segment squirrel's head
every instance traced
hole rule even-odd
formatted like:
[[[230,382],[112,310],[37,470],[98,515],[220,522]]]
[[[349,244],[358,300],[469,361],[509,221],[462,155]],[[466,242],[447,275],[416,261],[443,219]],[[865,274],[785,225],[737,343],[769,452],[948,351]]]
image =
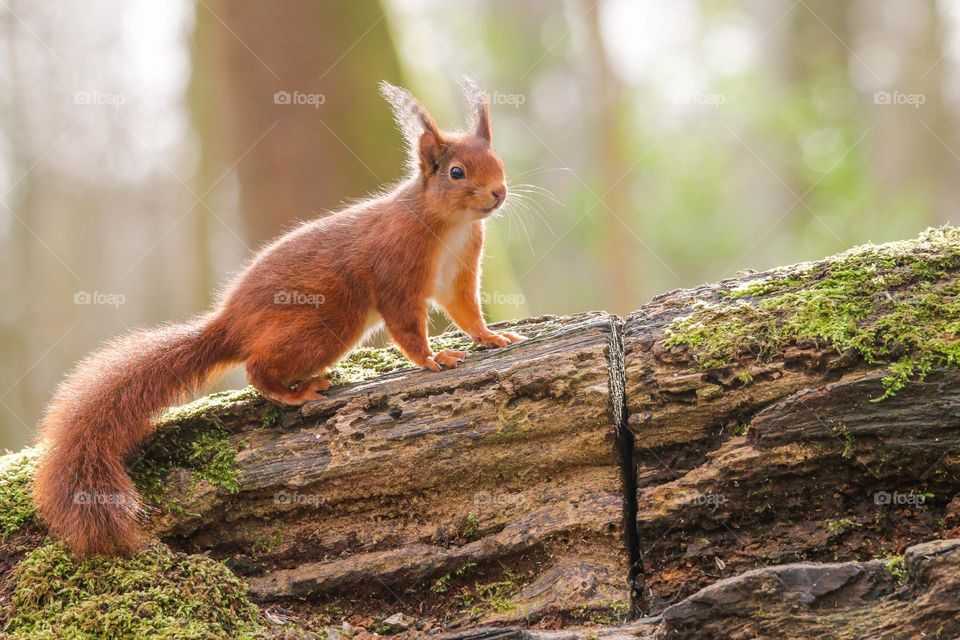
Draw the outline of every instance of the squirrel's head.
[[[441,132],[430,114],[408,91],[381,81],[381,93],[390,103],[407,145],[410,169],[422,182],[425,196],[431,209],[470,220],[485,218],[502,205],[506,197],[506,186],[502,161],[493,149],[488,97],[485,91],[468,78],[461,83],[472,117],[468,129],[463,132]]]

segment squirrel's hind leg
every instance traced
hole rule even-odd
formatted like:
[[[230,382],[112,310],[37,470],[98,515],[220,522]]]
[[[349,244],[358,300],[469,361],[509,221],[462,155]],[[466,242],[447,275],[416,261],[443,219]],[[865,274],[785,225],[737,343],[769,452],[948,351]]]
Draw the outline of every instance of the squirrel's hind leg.
[[[250,336],[246,366],[249,382],[264,396],[278,403],[296,405],[322,397],[320,393],[331,386],[325,374],[362,336],[364,316],[361,308],[350,314],[320,314],[326,310],[294,306],[284,310],[284,315],[276,315],[259,324],[257,335]],[[330,305],[335,310],[357,305]]]
[[[317,375],[318,371],[326,371],[340,356],[339,349],[335,354],[326,349],[318,352],[313,348],[308,354],[301,350],[296,353],[282,353],[274,351],[267,354],[253,355],[245,362],[249,381],[262,395],[273,401],[288,405],[300,405],[307,401],[322,397],[321,393],[332,385],[323,374]]]
[[[260,362],[247,361],[247,369],[249,381],[261,394],[269,399],[282,404],[291,405],[299,405],[310,400],[322,397],[321,393],[331,386],[330,381],[323,377],[310,378],[288,382],[283,378],[279,377],[271,366]]]

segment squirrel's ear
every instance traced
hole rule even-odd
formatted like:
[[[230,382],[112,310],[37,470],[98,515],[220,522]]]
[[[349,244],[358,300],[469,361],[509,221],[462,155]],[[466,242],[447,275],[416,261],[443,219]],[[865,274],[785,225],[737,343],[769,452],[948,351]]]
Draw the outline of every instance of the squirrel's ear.
[[[396,121],[403,135],[409,156],[408,163],[413,169],[419,166],[424,173],[429,173],[437,163],[445,143],[442,135],[434,120],[427,110],[405,89],[395,86],[385,81],[380,82],[380,93],[390,104]]]
[[[471,115],[470,128],[474,131],[474,135],[484,139],[488,142],[492,142],[492,128],[490,119],[489,98],[488,93],[472,79],[465,76],[460,83]]]
[[[438,168],[444,144],[443,137],[435,130],[424,130],[419,139],[418,150],[419,167],[422,175],[430,175]]]

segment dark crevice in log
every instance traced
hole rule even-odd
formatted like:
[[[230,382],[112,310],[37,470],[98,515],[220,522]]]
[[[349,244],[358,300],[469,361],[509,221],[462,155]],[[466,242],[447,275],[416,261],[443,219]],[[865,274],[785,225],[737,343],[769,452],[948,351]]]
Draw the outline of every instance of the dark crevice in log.
[[[631,432],[631,438],[635,445],[633,454],[636,473],[637,490],[677,480],[688,473],[706,464],[710,453],[718,449],[722,442],[708,439],[693,441],[688,444],[651,448],[636,444],[636,436]]]
[[[622,537],[628,560],[627,575],[630,594],[630,618],[640,615],[642,610],[643,578],[643,560],[640,553],[640,545],[637,518],[638,509],[637,494],[637,471],[634,456],[635,449],[634,436],[627,424],[628,413],[625,390],[626,378],[624,359],[623,330],[625,322],[620,318],[614,318],[610,349],[608,354],[611,409],[616,431],[615,442],[620,469],[622,493]]]

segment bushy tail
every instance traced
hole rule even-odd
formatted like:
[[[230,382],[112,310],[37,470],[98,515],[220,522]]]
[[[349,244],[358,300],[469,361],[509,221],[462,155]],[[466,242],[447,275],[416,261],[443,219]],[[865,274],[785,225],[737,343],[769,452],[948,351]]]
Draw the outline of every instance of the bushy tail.
[[[53,535],[64,540],[78,556],[122,553],[136,548],[143,539],[138,522],[141,511],[139,496],[125,468],[125,460],[154,428],[153,422],[159,411],[196,389],[213,371],[235,359],[235,351],[228,346],[226,332],[217,318],[212,316],[194,322],[134,333],[111,342],[81,362],[63,382],[48,407],[40,428],[42,451],[34,482],[34,503]]]

